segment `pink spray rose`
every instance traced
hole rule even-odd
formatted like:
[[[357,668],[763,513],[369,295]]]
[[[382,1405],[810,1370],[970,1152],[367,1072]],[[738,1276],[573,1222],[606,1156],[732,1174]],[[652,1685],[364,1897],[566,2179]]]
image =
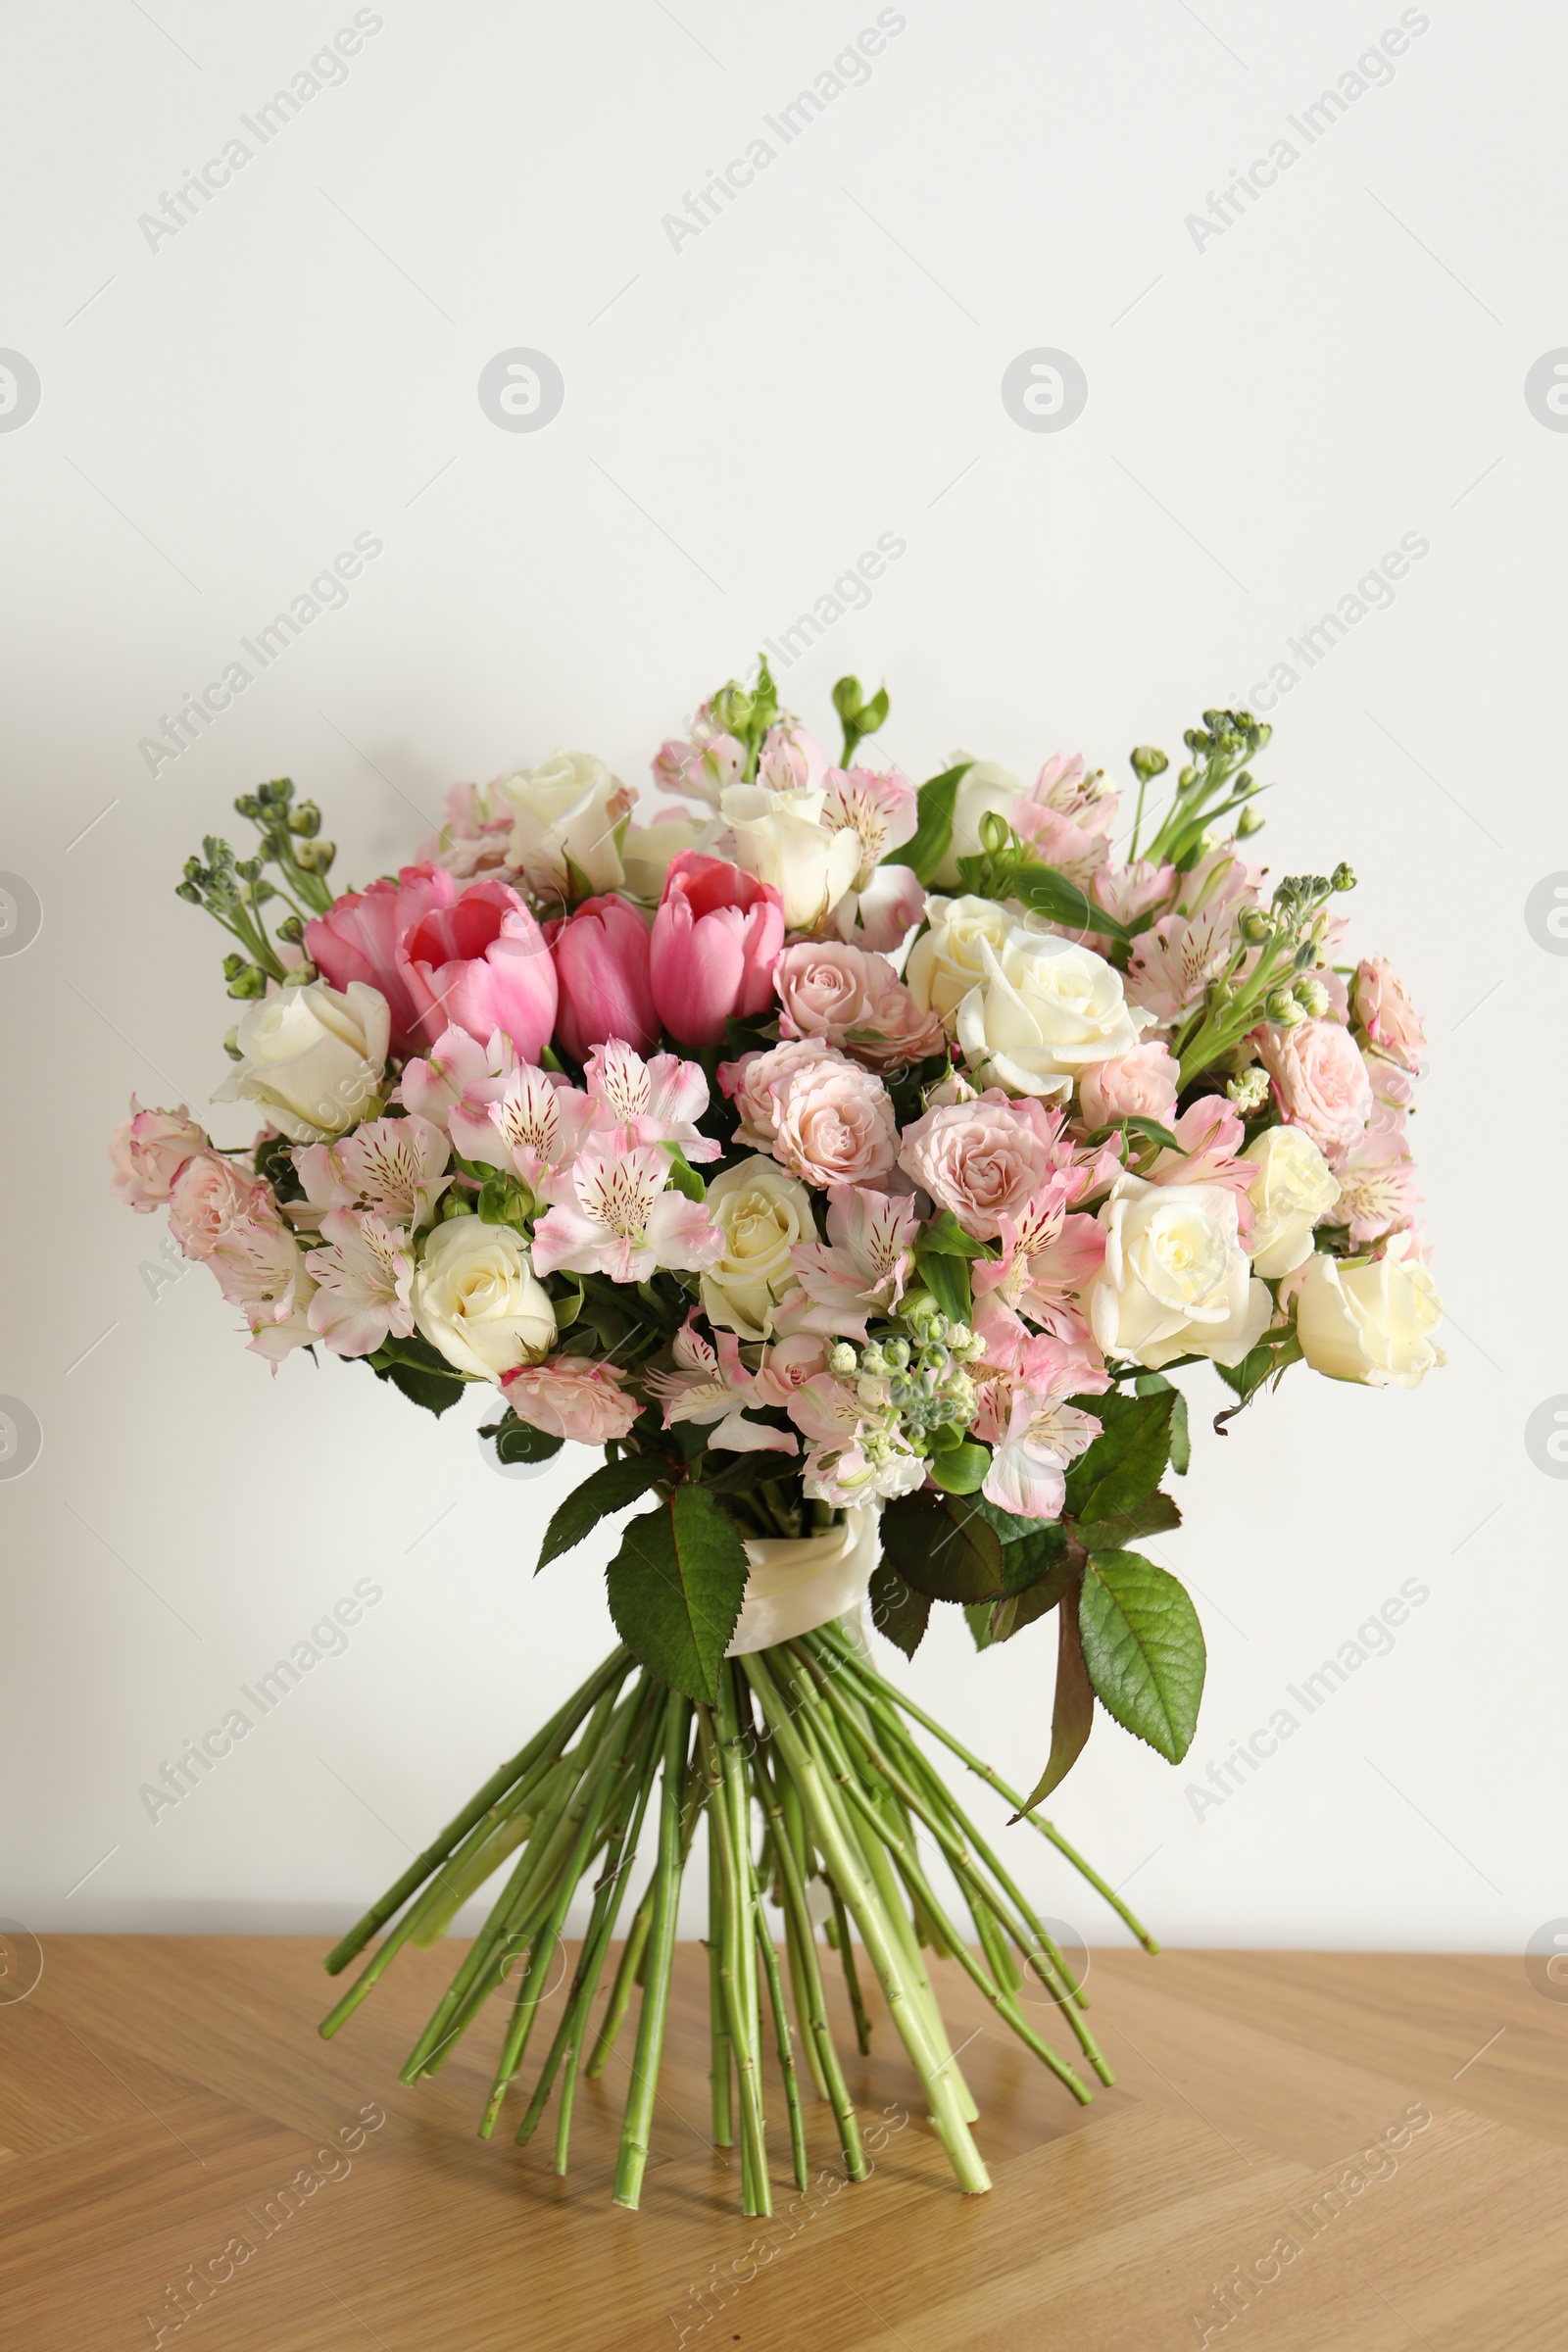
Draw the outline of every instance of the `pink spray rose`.
[[[1364,1131],[1373,1108],[1372,1088],[1363,1058],[1349,1031],[1331,1019],[1309,1019],[1291,1029],[1268,1028],[1259,1035],[1259,1055],[1273,1083],[1275,1098],[1285,1122],[1304,1128],[1334,1168],[1339,1154]]]
[[[538,1365],[523,1365],[504,1376],[502,1387],[517,1417],[535,1428],[566,1441],[595,1446],[625,1439],[638,1417],[640,1406],[636,1397],[624,1394],[625,1372],[612,1364],[572,1356],[558,1356]]]
[[[1174,1110],[1177,1097],[1177,1066],[1164,1043],[1143,1043],[1124,1054],[1089,1067],[1080,1078],[1080,1104],[1084,1125],[1091,1130],[1112,1125],[1127,1117],[1140,1116],[1167,1125]]]
[[[770,1148],[775,1157],[804,1181],[820,1187],[864,1184],[891,1171],[898,1153],[898,1128],[893,1106],[881,1080],[845,1056],[833,1053],[797,1070],[776,1098],[776,1131]]]
[[[655,916],[651,944],[652,998],[663,1026],[682,1044],[699,1047],[718,1045],[730,1014],[744,1017],[760,1012],[770,1000],[773,967],[785,934],[783,902],[778,892],[727,860],[686,851],[671,860],[662,901]]]
[[[208,1260],[222,1242],[236,1234],[260,1227],[284,1230],[270,1187],[244,1174],[228,1160],[208,1149],[186,1158],[169,1194],[171,1231],[186,1258]]]
[[[399,963],[414,1009],[416,1038],[434,1046],[451,1025],[483,1043],[500,1030],[527,1062],[535,1062],[553,1031],[559,1000],[556,969],[538,923],[515,891],[497,879],[483,879],[468,886],[454,904],[434,906],[404,936]]]
[[[581,1065],[595,1047],[616,1037],[646,1055],[659,1039],[660,1025],[650,984],[650,940],[648,923],[626,899],[612,894],[584,900],[571,916],[546,924],[560,994],[556,1019],[559,1040],[569,1057]]]
[[[1372,1048],[1407,1071],[1418,1075],[1427,1039],[1423,1024],[1400,981],[1385,958],[1361,959],[1354,977],[1354,1009]]]
[[[112,1189],[119,1199],[143,1214],[169,1202],[172,1186],[182,1166],[208,1144],[204,1131],[189,1118],[183,1103],[176,1112],[142,1108],[132,1094],[130,1115],[116,1128],[110,1147],[115,1172]]]
[[[932,1199],[939,1209],[950,1209],[964,1230],[979,1240],[997,1237],[1004,1216],[1018,1216],[1032,1197],[1048,1183],[1057,1164],[1050,1149],[1061,1124],[1035,1097],[1012,1100],[995,1088],[971,1101],[932,1108],[906,1130],[898,1163]]]
[[[781,1007],[780,1031],[785,1038],[819,1037],[877,1068],[906,1065],[941,1050],[945,1039],[940,1017],[918,1007],[885,956],[835,941],[801,941],[785,948],[774,968],[774,986]]]
[[[391,1014],[391,1041],[394,1051],[405,1053],[423,1036],[417,1005],[403,969],[400,953],[406,934],[431,910],[451,906],[459,887],[450,873],[432,862],[404,866],[395,880],[380,876],[364,891],[340,896],[326,914],[313,918],[305,926],[305,949],[323,978],[340,993],[356,980],[373,987],[386,999]]]
[[[814,1037],[791,1040],[769,1051],[745,1053],[736,1062],[719,1064],[717,1073],[721,1089],[734,1102],[740,1122],[735,1142],[760,1152],[771,1151],[777,1128],[780,1099],[797,1070],[831,1057],[832,1050],[824,1038]]]

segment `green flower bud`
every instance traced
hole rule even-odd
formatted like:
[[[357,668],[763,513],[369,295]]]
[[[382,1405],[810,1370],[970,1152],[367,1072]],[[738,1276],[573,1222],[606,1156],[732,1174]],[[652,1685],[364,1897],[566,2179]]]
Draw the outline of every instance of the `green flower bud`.
[[[1155,747],[1142,745],[1134,748],[1130,755],[1130,763],[1141,782],[1145,783],[1166,771],[1169,765],[1168,756]]]
[[[1253,806],[1250,805],[1241,810],[1237,826],[1237,838],[1249,838],[1261,830],[1266,820]]]
[[[1285,986],[1270,991],[1265,1001],[1264,1010],[1267,1020],[1277,1026],[1289,1028],[1298,1024],[1305,1017],[1292,990]]]
[[[1338,893],[1348,892],[1356,887],[1356,876],[1348,863],[1343,861],[1336,867],[1331,879],[1331,888]]]
[[[828,1358],[828,1367],[834,1374],[843,1377],[855,1374],[858,1367],[855,1348],[847,1343],[841,1341],[831,1348]]]

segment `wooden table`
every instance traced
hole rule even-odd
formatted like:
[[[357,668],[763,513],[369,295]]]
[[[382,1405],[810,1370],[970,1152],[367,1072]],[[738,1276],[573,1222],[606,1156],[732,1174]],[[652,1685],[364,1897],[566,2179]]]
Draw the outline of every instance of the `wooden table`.
[[[1172,2352],[1203,2342],[1255,2352],[1559,2352],[1568,2342],[1568,2010],[1533,1989],[1518,1959],[1231,1953],[1097,1954],[1094,2016],[1120,2082],[1083,2112],[1008,2038],[950,1962],[938,1988],[983,2114],[978,2134],[996,2180],[989,2198],[959,2196],[911,2099],[912,2081],[885,2019],[851,2082],[861,2109],[886,2110],[887,2138],[871,2182],[846,2186],[825,2108],[809,2112],[815,2185],[799,2201],[777,2162],[772,2222],[740,2217],[735,2169],[708,2145],[706,1978],[701,1951],[682,1947],[654,2154],[640,2215],[609,2201],[626,2057],[578,2094],[571,2176],[553,2177],[549,2126],[525,2151],[472,2132],[488,2070],[479,2049],[414,2092],[398,2087],[395,2069],[453,1965],[453,1950],[405,1954],[335,2043],[315,2035],[327,1992],[314,1939],[49,1937],[37,1988],[0,2011],[0,2335],[20,2352],[113,2352],[161,2342],[193,2352],[489,2352],[493,2346],[598,2352],[609,2346],[796,2351]],[[232,2275],[200,2298],[180,2281],[225,2262]],[[319,2183],[307,2197],[278,2195],[303,2168]]]

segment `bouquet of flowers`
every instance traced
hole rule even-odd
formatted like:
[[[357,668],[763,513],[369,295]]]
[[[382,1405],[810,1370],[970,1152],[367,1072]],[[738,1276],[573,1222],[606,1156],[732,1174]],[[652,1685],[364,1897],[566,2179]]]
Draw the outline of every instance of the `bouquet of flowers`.
[[[451,792],[445,826],[414,864],[339,896],[318,809],[280,779],[235,802],[261,837],[247,858],[210,837],[177,888],[231,933],[227,1100],[255,1104],[265,1124],[244,1150],[220,1149],[185,1111],[136,1107],[114,1139],[118,1191],[208,1265],[272,1369],[299,1348],[360,1361],[415,1404],[440,1414],[473,1382],[497,1393],[489,1438],[502,1464],[542,1463],[572,1442],[604,1454],[540,1532],[541,1567],[622,1517],[607,1586],[617,1647],[466,1805],[328,1958],[334,1974],[381,1938],[321,2031],[335,2033],[407,1940],[429,1945],[498,1872],[502,1889],[403,2070],[406,2082],[437,2069],[496,1993],[509,1994],[484,2134],[519,2077],[572,1899],[589,1880],[589,1917],[564,2001],[516,2131],[525,2141],[559,2086],[556,2168],[564,2171],[577,2077],[600,2075],[641,1987],[614,2196],[635,2206],[647,2158],[683,1872],[706,1828],[713,2140],[739,2146],[746,2212],[770,2211],[763,2082],[764,2013],[775,2044],[796,2180],[806,2185],[805,2097],[828,2101],[851,2177],[869,2169],[824,1998],[825,1951],[837,1954],[862,2049],[870,2031],[862,1965],[878,1983],[962,2188],[985,2188],[974,2106],[944,2031],[928,1960],[950,1957],[1074,2097],[1110,2079],[1073,1974],[1000,1852],[967,1816],[914,1727],[985,1781],[1156,1948],[1116,1896],[1037,1809],[1082,1751],[1099,1707],[1173,1762],[1193,1740],[1205,1664],[1201,1629],[1182,1585],[1136,1546],[1181,1520],[1164,1476],[1188,1468],[1188,1396],[1171,1375],[1206,1361],[1232,1394],[1220,1426],[1298,1361],[1336,1380],[1413,1387],[1442,1357],[1405,1126],[1424,1032],[1386,962],[1341,960],[1349,868],[1266,882],[1248,855],[1267,728],[1244,712],[1206,711],[1170,788],[1164,753],[1135,749],[1136,813],[1113,855],[1121,803],[1102,772],[1057,756],[1028,787],[994,762],[959,756],[923,786],[860,757],[889,706],[839,680],[840,763],[783,709],[765,666],[725,686],[652,761],[666,802],[637,822],[637,795],[585,754]],[[912,1656],[936,1601],[963,1607],[980,1650],[1055,1616],[1055,1703],[1038,1786],[1020,1795],[875,1668],[862,1625],[865,1598],[882,1633]],[[1081,2053],[1062,2058],[1019,1998],[1031,1979]],[[628,1904],[608,2002],[595,2006]]]

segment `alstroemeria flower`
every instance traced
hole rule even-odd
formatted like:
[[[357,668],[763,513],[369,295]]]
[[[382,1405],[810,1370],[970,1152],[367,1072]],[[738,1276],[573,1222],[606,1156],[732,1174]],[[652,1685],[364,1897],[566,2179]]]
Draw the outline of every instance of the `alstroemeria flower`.
[[[973,1294],[977,1302],[994,1294],[1011,1309],[1022,1309],[1044,1330],[1064,1341],[1082,1340],[1089,1330],[1078,1297],[1100,1268],[1105,1249],[1104,1231],[1093,1216],[1067,1213],[1067,1201],[1073,1195],[1070,1180],[1058,1173],[1013,1214],[1004,1213],[999,1220],[1000,1256],[991,1260],[978,1260],[970,1267]]]
[[[454,1179],[447,1171],[451,1152],[446,1135],[426,1117],[415,1115],[369,1121],[334,1144],[318,1144],[300,1148],[291,1155],[312,1211],[319,1215],[338,1210],[369,1211],[395,1225],[415,1228],[430,1221],[439,1199]],[[307,1221],[296,1213],[296,1224]]]
[[[912,1198],[889,1196],[870,1187],[831,1187],[827,1219],[828,1244],[805,1243],[793,1247],[790,1259],[798,1276],[803,1303],[785,1311],[794,1331],[829,1334],[863,1341],[870,1313],[889,1314],[903,1295],[920,1223]]]
[[[616,1283],[629,1284],[649,1279],[657,1270],[699,1271],[712,1265],[723,1252],[724,1236],[710,1221],[703,1205],[667,1189],[672,1163],[662,1148],[621,1149],[615,1138],[590,1137],[573,1162],[568,1176],[575,1199],[557,1201],[536,1227],[532,1249],[534,1271],[541,1277],[555,1270],[604,1273]]]
[[[415,1262],[407,1231],[375,1213],[359,1216],[340,1206],[328,1211],[321,1229],[328,1245],[310,1252],[310,1272],[317,1285],[306,1314],[311,1329],[333,1353],[349,1358],[370,1354],[390,1337],[408,1338],[416,1329],[410,1295]]]
[[[550,1200],[596,1117],[590,1097],[571,1088],[562,1077],[525,1063],[518,1063],[491,1099],[466,1097],[451,1110],[449,1122],[454,1143],[465,1157],[517,1176],[539,1200]]]
[[[741,1451],[767,1450],[798,1454],[800,1442],[790,1433],[744,1418],[747,1404],[777,1400],[760,1396],[758,1377],[748,1372],[740,1357],[738,1341],[732,1333],[719,1333],[713,1346],[688,1320],[672,1343],[675,1369],[647,1373],[645,1386],[662,1402],[665,1429],[681,1421],[710,1425],[709,1447]]]
[[[676,1145],[690,1163],[720,1157],[721,1145],[701,1133],[696,1123],[709,1107],[710,1089],[701,1065],[666,1053],[646,1060],[621,1039],[611,1039],[588,1060],[585,1070],[586,1092],[596,1106],[596,1124],[621,1129],[631,1143],[641,1146]]]

